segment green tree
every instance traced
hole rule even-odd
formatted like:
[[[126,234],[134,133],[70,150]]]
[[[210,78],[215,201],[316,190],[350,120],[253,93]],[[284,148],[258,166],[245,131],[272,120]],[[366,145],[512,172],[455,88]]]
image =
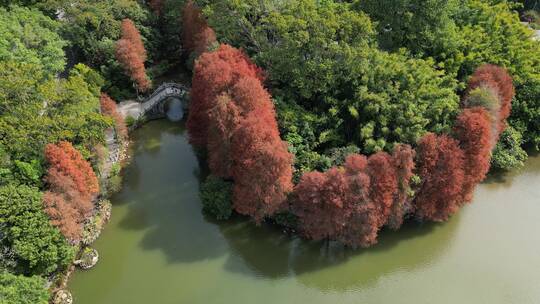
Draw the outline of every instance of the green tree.
[[[92,148],[97,144],[104,141],[104,130],[112,124],[111,120],[100,114],[99,105],[100,78],[85,67],[77,66],[68,78],[59,80],[46,78],[41,68],[32,64],[9,62],[0,62],[0,133],[0,143],[13,161],[17,160],[30,163],[35,159],[42,161],[42,154],[44,146],[48,143],[66,140],[74,143],[83,153],[86,157],[90,157]]]
[[[55,0],[49,0],[43,8],[54,8],[63,11],[63,17],[61,21],[61,32],[64,38],[70,41],[75,57],[99,72],[106,79],[105,88],[115,99],[122,99],[132,96],[134,92],[129,78],[124,75],[122,68],[116,60],[114,55],[116,42],[120,37],[121,20],[128,18],[133,21],[142,34],[146,49],[150,55],[149,61],[154,62],[153,54],[159,53],[159,32],[151,27],[151,13],[142,6],[139,1],[131,0],[109,0],[103,1],[81,0],[77,1],[77,5],[72,5],[71,1]]]
[[[300,106],[296,111],[300,117],[302,109],[324,121],[313,131],[317,142],[300,154],[298,150],[305,150],[306,144],[299,142],[298,130],[288,130],[287,126],[281,125],[285,137],[292,145],[296,155],[307,156],[301,160],[305,165],[318,159],[309,151],[323,152],[327,149],[352,144],[369,153],[385,149],[390,151],[397,142],[414,143],[427,131],[441,132],[449,129],[458,106],[455,81],[438,68],[434,60],[410,59],[407,52],[387,53],[378,49],[376,41],[376,33],[368,16],[363,12],[352,9],[349,3],[329,1],[299,0],[289,1],[247,1],[221,0],[207,3],[204,10],[220,39],[249,50],[256,62],[268,71],[274,95],[287,105],[280,108],[290,110],[296,108],[293,104]]]
[[[0,187],[0,222],[4,236],[3,243],[9,247],[14,253],[18,262],[16,272],[27,274],[48,274],[68,265],[74,257],[74,250],[67,243],[58,230],[49,223],[49,219],[43,211],[42,196],[38,189],[26,186],[17,186],[10,185]]]
[[[498,169],[507,170],[515,168],[523,167],[524,163],[527,158],[527,154],[521,147],[523,141],[521,133],[517,132],[513,127],[509,126],[501,135],[499,140],[493,152],[491,160],[492,167]]]
[[[377,29],[380,45],[384,48],[390,50],[396,50],[400,48],[405,48],[415,55],[425,57],[432,56],[439,62],[445,62],[450,65],[460,58],[459,46],[461,42],[455,22],[452,18],[460,5],[461,0],[357,0],[354,5],[369,14],[373,21],[377,21]]]
[[[529,144],[539,148],[540,144],[540,96],[540,42],[531,39],[533,34],[531,30],[521,24],[517,13],[513,9],[515,5],[507,1],[490,1],[468,0],[460,7],[460,11],[456,18],[456,22],[460,29],[462,36],[466,38],[462,47],[462,51],[464,55],[463,63],[459,67],[459,80],[464,81],[476,67],[484,63],[490,63],[505,67],[510,73],[514,79],[514,84],[516,88],[516,97],[512,105],[512,113],[509,121],[510,125],[514,127],[515,131],[521,133],[525,144]]]
[[[37,276],[27,277],[20,275],[19,276],[5,272],[0,272],[0,304],[48,304],[49,294],[45,279]]]
[[[45,72],[53,74],[60,72],[64,69],[65,63],[64,53],[63,48],[68,44],[58,35],[59,23],[42,14],[39,10],[25,8],[14,6],[7,8],[0,8],[0,60],[5,61],[10,60],[25,63],[37,64],[43,66]]]

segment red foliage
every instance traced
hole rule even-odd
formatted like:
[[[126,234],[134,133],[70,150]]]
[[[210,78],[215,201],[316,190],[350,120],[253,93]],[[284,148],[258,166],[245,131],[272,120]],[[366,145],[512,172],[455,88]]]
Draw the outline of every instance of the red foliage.
[[[116,44],[116,53],[115,51],[116,58],[123,67],[127,74],[137,85],[139,90],[143,91],[147,91],[151,86],[146,74],[144,63],[146,60],[146,52],[139,32],[132,21],[128,19],[124,19],[122,22],[122,35],[120,40]]]
[[[393,163],[392,157],[388,153],[382,152],[378,152],[368,158],[367,170],[366,171],[370,178],[371,184],[369,198],[376,206],[378,219],[377,224],[378,227],[382,227],[387,221],[392,205],[394,196],[397,191],[397,173]]]
[[[182,19],[183,23],[182,32],[183,48],[189,53],[203,54],[208,48],[210,46],[217,41],[215,33],[212,28],[210,28],[200,10],[192,0],[190,0],[184,5]]]
[[[376,243],[378,232],[380,228],[379,223],[379,211],[375,202],[371,201],[369,196],[371,184],[370,177],[364,172],[358,172],[353,175],[348,175],[349,191],[347,194],[346,207],[349,216],[340,236],[336,239],[347,245],[354,247],[368,247]]]
[[[447,220],[449,216],[457,212],[462,203],[462,188],[464,181],[464,153],[459,146],[458,142],[446,135],[439,136],[429,133],[420,140],[418,147],[418,171],[422,181],[422,185],[418,190],[417,195],[414,202],[416,210],[416,214],[418,218],[436,221],[442,221]]]
[[[216,104],[210,111],[209,117],[210,119],[208,127],[208,142],[207,146],[208,154],[208,161],[209,167],[214,175],[224,178],[228,178],[232,177],[232,161],[231,148],[233,135],[237,128],[240,122],[240,112],[237,106],[231,99],[229,95],[221,95],[216,99]]]
[[[499,135],[506,127],[506,121],[510,114],[511,110],[511,103],[515,94],[515,90],[512,78],[504,68],[494,65],[486,64],[478,68],[471,77],[468,83],[468,91],[469,91],[482,86],[494,89],[497,91],[500,98],[500,111],[498,117],[499,120],[498,125],[498,129]],[[498,133],[497,135],[494,137],[498,137]]]
[[[233,166],[232,170],[234,182],[233,197],[233,204],[236,211],[242,214],[249,215],[258,223],[267,215],[272,215],[282,207],[287,195],[292,189],[292,155],[288,152],[287,145],[279,137],[279,131],[269,128],[265,122],[271,118],[265,118],[266,115],[275,117],[273,112],[264,111],[268,108],[262,107],[253,111],[246,119],[242,120],[233,137],[231,153],[233,161]]]
[[[416,153],[409,145],[399,145],[394,148],[392,158],[393,164],[395,168],[397,176],[397,183],[398,187],[395,193],[387,225],[392,229],[397,230],[402,225],[405,214],[409,212],[412,208],[410,198],[408,193],[410,189],[410,181],[414,173],[415,165],[414,160]]]
[[[345,244],[355,247],[367,247],[377,242],[377,233],[386,222],[389,215],[394,197],[398,189],[397,182],[397,171],[391,156],[383,152],[372,155],[368,160],[365,156],[356,154],[350,155],[346,158],[345,168],[332,168],[324,173],[314,172],[306,173],[295,188],[291,206],[293,213],[299,218],[299,228],[306,237],[317,240],[328,239],[338,240]]]
[[[367,166],[367,157],[363,155],[359,154],[351,154],[346,157],[345,164],[344,166],[348,175],[354,175],[359,173],[362,171],[364,171]]]
[[[275,131],[275,136],[279,138],[278,129],[274,107],[270,95],[263,86],[259,78],[247,76],[239,78],[235,85],[230,90],[232,98],[240,110],[243,117],[245,117],[255,110],[269,114],[260,117],[260,119],[264,119],[264,123],[268,129]]]
[[[44,203],[45,209],[51,218],[52,223],[58,226],[67,238],[75,243],[80,237],[82,223],[90,216],[93,210],[93,205],[92,201],[99,192],[99,186],[97,178],[90,165],[72,145],[68,142],[61,142],[56,145],[52,144],[48,144],[45,149],[45,156],[49,165],[46,177],[46,181],[49,186],[49,190],[44,198]]]
[[[80,221],[81,217],[77,211],[70,202],[67,201],[64,195],[54,192],[49,191],[45,192],[43,197],[44,211],[49,217],[52,225],[56,226],[67,239],[74,243],[81,238],[83,227],[83,221]]]
[[[303,234],[308,238],[316,240],[332,239],[336,239],[343,234],[343,230],[348,217],[346,212],[351,209],[346,209],[346,202],[348,191],[348,184],[344,171],[334,167],[324,173],[318,172],[310,172],[303,175],[299,183],[295,188],[294,197],[292,204],[292,210],[299,220],[299,226]]]
[[[209,112],[215,105],[217,97],[227,92],[236,85],[241,77],[254,77],[262,81],[264,77],[262,70],[252,63],[244,53],[228,45],[222,45],[215,52],[205,53],[197,60],[194,71],[191,94],[191,102],[187,125],[188,132],[190,136],[190,143],[198,147],[205,147],[207,142],[209,119]]]
[[[494,145],[490,120],[488,112],[483,107],[476,107],[463,110],[456,120],[454,128],[455,136],[459,142],[465,156],[464,171],[465,177],[463,185],[463,201],[467,202],[471,200],[475,186],[483,180],[488,172],[490,167],[490,163],[491,151]]]
[[[97,178],[90,165],[82,156],[79,151],[74,148],[71,143],[63,141],[56,145],[52,144],[48,144],[45,149],[45,157],[50,166],[50,170],[57,170],[62,174],[70,177],[74,182],[77,191],[85,197],[92,198],[99,192],[99,186]]]
[[[109,97],[106,93],[102,93],[100,99],[101,110],[104,115],[110,116],[114,120],[115,124],[115,128],[117,136],[122,140],[126,140],[128,137],[128,130],[125,122],[123,117],[117,110],[117,105],[115,101]]]

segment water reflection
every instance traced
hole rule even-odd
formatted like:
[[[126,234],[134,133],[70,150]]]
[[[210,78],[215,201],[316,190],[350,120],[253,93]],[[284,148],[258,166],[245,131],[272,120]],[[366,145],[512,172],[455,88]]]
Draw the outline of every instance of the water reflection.
[[[378,245],[365,250],[351,250],[334,243],[310,242],[284,234],[274,226],[264,225],[257,227],[239,215],[229,221],[216,221],[204,215],[198,196],[199,183],[207,173],[204,162],[200,163],[186,138],[182,124],[162,120],[150,122],[134,134],[134,160],[124,171],[125,178],[123,190],[112,198],[113,216],[102,236],[94,245],[102,257],[96,268],[86,272],[77,271],[69,284],[78,304],[128,304],[158,303],[162,304],[281,303],[308,303],[312,304],[341,303],[462,303],[531,304],[540,298],[540,292],[537,288],[540,277],[533,269],[540,269],[539,248],[540,234],[525,233],[537,231],[540,220],[539,203],[540,157],[531,159],[520,174],[510,173],[496,180],[489,180],[476,191],[475,203],[467,206],[447,223],[422,225],[411,221],[398,232],[382,231]]]
[[[245,220],[233,220],[232,222],[219,224],[222,233],[230,247],[232,252],[225,266],[225,270],[264,279],[275,279],[294,278],[303,285],[325,291],[341,291],[362,289],[374,284],[379,278],[397,271],[411,271],[435,263],[438,258],[444,254],[446,248],[452,243],[459,221],[459,214],[447,223],[441,224],[432,223],[424,224],[413,222],[406,223],[399,232],[387,231],[381,232],[379,243],[371,248],[362,250],[353,250],[333,242],[314,242],[283,234],[274,227],[264,225],[257,227]]]
[[[166,115],[169,120],[173,122],[178,122],[182,120],[184,116],[184,109],[183,104],[181,100],[175,97],[173,97],[166,101],[165,105]]]
[[[119,224],[120,229],[144,231],[144,235],[139,245],[142,250],[158,250],[162,252],[170,263],[182,263],[193,262],[217,257],[224,254],[226,247],[217,226],[209,225],[201,215],[201,206],[198,200],[198,180],[193,178],[193,168],[197,161],[185,137],[178,137],[184,133],[183,124],[172,124],[165,121],[155,121],[150,123],[159,127],[138,130],[134,146],[135,151],[134,162],[129,166],[145,168],[144,173],[136,178],[138,187],[122,190],[115,198],[115,204],[122,204],[129,201],[127,214]],[[131,171],[127,170],[125,178],[127,184],[131,185]],[[157,137],[159,145],[154,145]]]

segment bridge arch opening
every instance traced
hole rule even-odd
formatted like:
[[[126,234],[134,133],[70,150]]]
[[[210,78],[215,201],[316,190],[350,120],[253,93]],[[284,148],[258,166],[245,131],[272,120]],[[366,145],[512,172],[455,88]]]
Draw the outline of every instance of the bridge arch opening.
[[[181,99],[177,97],[168,97],[164,102],[163,109],[166,117],[171,121],[176,122],[181,121],[184,117],[185,113],[184,109],[184,105]]]

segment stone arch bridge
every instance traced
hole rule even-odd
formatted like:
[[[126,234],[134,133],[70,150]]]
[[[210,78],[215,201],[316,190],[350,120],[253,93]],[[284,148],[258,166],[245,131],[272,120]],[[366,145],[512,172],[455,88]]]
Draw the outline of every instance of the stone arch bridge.
[[[183,118],[184,114],[188,108],[189,102],[189,91],[187,87],[183,85],[175,83],[163,83],[148,97],[142,102],[133,101],[133,100],[121,102],[118,107],[119,112],[126,118],[131,117],[136,120],[143,119],[147,119],[149,120],[167,117],[174,108],[174,112],[175,120],[179,120]]]

